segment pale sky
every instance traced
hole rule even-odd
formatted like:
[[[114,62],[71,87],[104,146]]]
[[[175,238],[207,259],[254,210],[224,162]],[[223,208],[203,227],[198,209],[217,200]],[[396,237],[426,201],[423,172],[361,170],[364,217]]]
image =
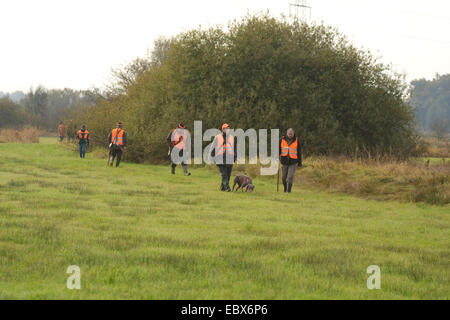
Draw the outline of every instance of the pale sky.
[[[274,17],[289,13],[289,4],[295,0],[178,0],[166,1],[122,0],[0,0],[0,91],[9,92],[17,90],[27,91],[31,86],[43,85],[49,88],[65,88],[85,89],[104,86],[109,78],[111,68],[120,66],[139,56],[144,56],[157,37],[173,35],[200,26],[222,24],[251,12],[269,11]],[[312,20],[336,26],[353,41],[356,46],[365,48],[382,57],[383,62],[392,63],[396,71],[407,73],[407,80],[423,77],[430,79],[437,73],[450,73],[450,1],[446,0],[377,0],[309,0],[312,10]]]

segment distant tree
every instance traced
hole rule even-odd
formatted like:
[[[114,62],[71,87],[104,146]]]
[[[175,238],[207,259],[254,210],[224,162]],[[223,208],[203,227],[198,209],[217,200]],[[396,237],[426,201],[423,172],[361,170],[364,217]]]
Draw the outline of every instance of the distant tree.
[[[162,37],[160,37],[154,41],[154,45],[150,55],[150,58],[153,65],[158,66],[164,64],[167,60],[169,56],[169,52],[171,41],[172,40]]]
[[[32,114],[44,117],[46,115],[48,98],[48,92],[46,88],[42,86],[38,86],[34,91],[33,88],[30,89],[26,97],[25,104],[25,106]]]
[[[433,80],[429,81],[425,79],[419,79],[411,82],[411,103],[415,108],[415,114],[417,119],[425,131],[434,131],[433,127],[442,120],[450,122],[450,74],[442,75],[437,74]]]
[[[0,99],[0,128],[4,128],[6,127],[13,128],[17,128],[22,126],[28,123],[29,119],[23,108],[23,107],[9,99],[9,98],[5,96]]]
[[[126,65],[118,68],[112,69],[111,74],[112,77],[111,82],[107,87],[108,92],[107,93],[111,96],[113,96],[125,93],[130,86],[135,83],[138,76],[149,69],[151,62],[147,59],[139,58],[133,59],[133,61]]]
[[[449,121],[446,119],[435,119],[432,124],[431,128],[435,136],[438,140],[443,140],[446,136],[447,132],[448,132],[450,127],[449,125]]]
[[[32,118],[33,125],[34,125],[40,128],[47,126],[50,121],[47,117],[48,113],[47,114],[48,100],[48,92],[46,88],[42,86],[39,86],[35,89],[31,88],[24,99],[24,105],[27,111],[31,114]]]
[[[26,97],[25,93],[21,91],[15,91],[10,94],[9,95],[10,99],[16,103],[17,103],[21,104],[23,99]]]

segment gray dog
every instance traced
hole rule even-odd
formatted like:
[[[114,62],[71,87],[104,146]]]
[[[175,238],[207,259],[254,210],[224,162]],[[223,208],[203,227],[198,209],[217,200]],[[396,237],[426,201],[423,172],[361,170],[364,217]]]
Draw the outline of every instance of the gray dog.
[[[246,175],[237,175],[234,180],[234,184],[232,190],[234,191],[236,185],[238,186],[236,190],[237,192],[240,188],[241,190],[241,192],[243,192],[245,188],[246,193],[248,191],[253,192],[255,188],[252,182],[252,179]]]

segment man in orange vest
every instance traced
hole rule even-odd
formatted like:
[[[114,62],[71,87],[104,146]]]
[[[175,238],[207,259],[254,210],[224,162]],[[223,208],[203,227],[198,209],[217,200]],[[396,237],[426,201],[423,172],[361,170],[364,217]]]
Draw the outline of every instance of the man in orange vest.
[[[186,151],[187,134],[184,123],[182,121],[176,129],[172,130],[169,134],[167,138],[167,142],[169,147],[169,156],[173,152],[177,152],[177,153],[181,159]],[[191,175],[188,170],[186,163],[181,162],[184,172],[187,177]],[[171,172],[173,174],[175,174],[175,169],[178,163],[174,163],[172,159]]]
[[[109,164],[112,168],[115,158],[117,157],[116,163],[116,167],[119,167],[122,155],[126,151],[127,143],[127,136],[122,127],[122,122],[118,122],[116,128],[111,131],[108,138],[109,147],[110,151]]]
[[[87,146],[89,146],[89,133],[87,129],[86,130],[86,125],[82,125],[81,129],[77,131],[77,137],[79,144],[80,158],[85,158],[85,157]]]
[[[211,155],[219,169],[222,179],[220,191],[229,191],[230,193],[231,189],[229,184],[233,165],[236,160],[237,156],[236,142],[234,136],[230,134],[230,126],[227,124],[222,124],[222,133],[216,136],[213,142],[211,149]]]
[[[58,126],[58,130],[60,141],[61,143],[64,139],[66,134],[66,130],[67,128],[65,124],[61,121]]]
[[[284,192],[291,193],[296,168],[302,166],[302,159],[300,143],[299,139],[296,136],[294,130],[291,128],[287,130],[286,138],[283,136],[280,140],[280,148],[279,150],[281,159],[282,169],[282,180],[284,187]]]

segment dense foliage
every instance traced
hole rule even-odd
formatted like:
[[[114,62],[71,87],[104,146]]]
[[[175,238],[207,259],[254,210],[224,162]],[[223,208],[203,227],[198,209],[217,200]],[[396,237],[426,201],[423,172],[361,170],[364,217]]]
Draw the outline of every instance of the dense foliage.
[[[28,123],[30,119],[22,106],[14,102],[5,96],[5,97],[0,98],[0,129],[5,128],[19,128]]]
[[[278,19],[267,16],[249,16],[240,21],[235,21],[226,28],[216,27],[205,30],[192,30],[159,44],[156,56],[158,60],[150,58],[147,67],[135,77],[133,83],[127,83],[125,90],[100,101],[93,107],[85,108],[77,113],[76,122],[88,124],[93,140],[105,144],[107,135],[117,120],[123,121],[129,137],[129,156],[136,161],[163,159],[166,153],[165,139],[169,131],[183,120],[192,131],[194,120],[203,120],[203,128],[217,128],[224,122],[230,123],[234,128],[279,128],[283,131],[290,127],[295,128],[302,141],[306,154],[358,154],[391,153],[406,156],[415,150],[414,115],[412,107],[406,102],[407,85],[401,77],[379,62],[370,53],[356,48],[335,29],[322,25],[310,25]]]
[[[436,131],[440,130],[450,132],[450,74],[445,75],[437,75],[433,80],[429,81],[425,79],[420,79],[412,81],[411,86],[412,84],[411,104],[416,108],[416,114],[417,118],[425,131]]]

